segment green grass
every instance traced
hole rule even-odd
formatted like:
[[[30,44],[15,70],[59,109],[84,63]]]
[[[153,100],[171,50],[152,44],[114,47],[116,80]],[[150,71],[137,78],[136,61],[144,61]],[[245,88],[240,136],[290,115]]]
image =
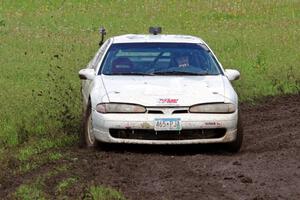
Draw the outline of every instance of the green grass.
[[[125,197],[119,192],[113,189],[108,187],[98,186],[91,186],[90,189],[90,193],[91,199],[96,200],[125,200]],[[88,199],[90,198],[85,198]]]
[[[57,192],[60,193],[64,191],[72,185],[76,183],[77,179],[73,177],[65,179],[60,182],[59,183],[57,187]]]
[[[8,196],[11,198],[16,199],[28,200],[35,199],[52,199],[49,193],[45,189],[46,183],[45,181],[50,178],[57,175],[59,173],[64,172],[68,170],[68,165],[61,165],[54,168],[41,174],[35,178],[34,178],[23,183],[17,187],[15,192]],[[96,186],[92,185],[86,189],[84,193],[82,198],[86,200],[90,199],[97,200],[124,200],[126,199],[121,192],[118,191],[109,187],[100,186]],[[72,187],[76,187],[76,184],[81,184],[80,178],[76,177],[67,177],[58,182],[55,189],[55,198],[60,199],[69,199],[67,195],[67,191]]]
[[[14,193],[13,195],[13,199],[27,200],[38,199],[38,200],[49,199],[46,194],[42,191],[43,179],[44,178],[38,178],[34,183],[28,184],[24,184],[20,185]],[[87,200],[91,199],[96,200],[126,200],[126,198],[119,192],[118,191],[108,187],[100,186],[91,186],[89,189],[88,194],[86,194],[84,199]],[[59,199],[68,199],[68,197],[60,194],[63,194],[65,190],[66,190],[74,184],[76,183],[77,179],[75,178],[67,178],[58,183],[57,190],[57,196],[55,196]]]
[[[17,190],[14,194],[14,199],[26,200],[30,200],[34,199],[39,200],[44,200],[45,198],[43,192],[37,186],[22,184],[24,185],[19,186]]]
[[[61,166],[57,166],[53,169],[42,174],[31,180],[24,183],[17,187],[16,191],[12,194],[9,196],[13,199],[27,200],[38,199],[51,199],[47,193],[48,192],[44,190],[45,184],[45,180],[54,176],[61,172],[63,172],[67,170],[67,165],[63,165]],[[76,183],[77,179],[72,177],[71,178],[67,178],[58,183],[56,190],[58,194],[62,194],[66,190],[73,184]],[[66,199],[64,198],[57,198],[60,199]]]
[[[72,144],[77,137],[73,137],[67,136],[69,137],[59,137],[55,139],[49,140],[51,139],[42,139],[38,142],[34,142],[31,144],[26,145],[23,147],[21,148],[20,146],[18,154],[17,152],[16,154],[16,158],[21,161],[25,161],[32,157],[33,156],[37,155],[48,149],[61,147],[66,146]],[[53,152],[48,155],[50,160],[54,160],[62,155],[57,152]]]
[[[51,152],[49,155],[49,159],[52,161],[58,160],[62,158],[64,156],[60,153],[56,152]]]
[[[19,158],[16,156],[18,160],[19,161],[20,161],[17,169],[14,170],[14,174],[17,175],[21,175],[31,171],[37,168],[46,163],[55,161],[60,159],[64,157],[65,155],[60,154],[62,153],[57,152],[54,150],[50,150],[50,152],[44,153],[43,154],[39,153],[33,153],[29,155],[28,154],[25,158],[23,157],[19,157]],[[27,146],[31,147],[30,145]]]

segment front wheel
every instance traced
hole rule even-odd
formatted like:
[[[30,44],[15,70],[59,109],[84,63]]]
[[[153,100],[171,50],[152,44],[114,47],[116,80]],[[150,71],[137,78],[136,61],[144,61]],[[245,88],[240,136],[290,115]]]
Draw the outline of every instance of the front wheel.
[[[243,129],[242,120],[240,116],[240,113],[238,116],[237,130],[237,134],[236,137],[234,141],[227,144],[227,149],[229,152],[233,152],[234,153],[239,151],[242,145],[243,139]]]
[[[80,140],[81,146],[90,148],[98,146],[99,142],[96,139],[93,133],[92,117],[91,112],[91,107],[90,103],[89,103],[86,109],[83,114],[83,129],[81,132]]]

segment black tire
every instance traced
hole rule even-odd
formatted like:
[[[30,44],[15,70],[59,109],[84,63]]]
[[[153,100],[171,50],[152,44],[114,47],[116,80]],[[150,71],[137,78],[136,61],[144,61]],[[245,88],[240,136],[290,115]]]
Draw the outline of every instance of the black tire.
[[[82,121],[82,130],[80,136],[80,146],[83,147],[87,148],[91,148],[99,146],[99,143],[94,136],[92,132],[92,126],[91,109],[91,104],[89,103],[87,107],[83,112]]]
[[[234,141],[227,144],[226,143],[227,147],[226,147],[229,152],[235,153],[239,152],[239,151],[241,148],[243,140],[243,129],[242,120],[240,116],[242,115],[239,114],[238,116],[237,131],[236,139]]]

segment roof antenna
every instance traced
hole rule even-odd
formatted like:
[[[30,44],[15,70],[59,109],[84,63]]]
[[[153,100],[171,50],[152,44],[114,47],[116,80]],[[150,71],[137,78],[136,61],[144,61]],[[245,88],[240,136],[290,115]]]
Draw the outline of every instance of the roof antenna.
[[[162,28],[160,27],[149,27],[149,33],[155,35],[157,35],[161,33],[162,32]]]
[[[99,46],[103,46],[102,45],[104,42],[103,43],[104,39],[105,34],[106,36],[106,31],[104,27],[100,27],[99,32],[101,36],[101,41],[99,42]]]

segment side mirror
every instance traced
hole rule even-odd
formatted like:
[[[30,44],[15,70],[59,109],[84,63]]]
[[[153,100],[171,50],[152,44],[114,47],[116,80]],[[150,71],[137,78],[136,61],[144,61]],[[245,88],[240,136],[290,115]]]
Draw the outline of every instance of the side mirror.
[[[94,78],[96,75],[94,69],[81,69],[79,72],[79,78],[82,80],[90,80],[94,79]]]
[[[236,70],[230,69],[226,69],[225,72],[225,74],[229,80],[229,81],[238,80],[240,76],[240,72]]]

